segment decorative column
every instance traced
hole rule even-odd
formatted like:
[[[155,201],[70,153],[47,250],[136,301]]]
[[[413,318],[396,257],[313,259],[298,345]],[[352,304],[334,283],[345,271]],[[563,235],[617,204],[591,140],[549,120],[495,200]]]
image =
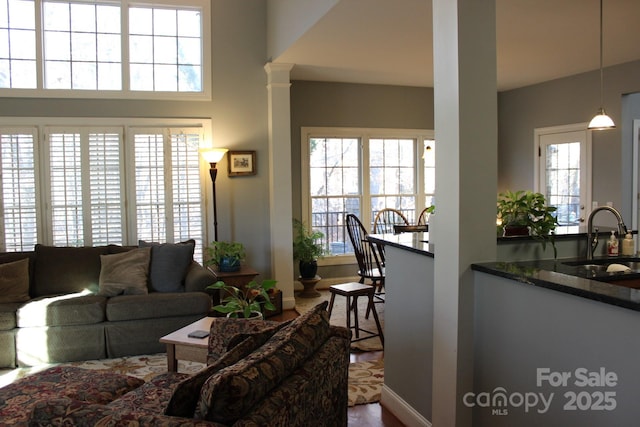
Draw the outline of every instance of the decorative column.
[[[272,277],[278,281],[278,287],[283,293],[283,309],[291,309],[295,307],[294,290],[294,272],[292,244],[293,240],[292,221],[291,150],[290,97],[290,74],[293,64],[281,64],[267,63],[264,67],[268,77],[267,87],[268,93],[269,171],[269,183],[270,193],[269,197],[270,215],[271,259]]]
[[[435,138],[437,142],[436,159],[437,240],[435,244],[433,358],[433,376],[432,425],[437,426],[472,426],[471,409],[464,405],[463,395],[473,390],[473,274],[470,268],[471,263],[495,259],[496,253],[495,221],[496,217],[497,167],[496,19],[495,0],[433,0],[434,92]]]

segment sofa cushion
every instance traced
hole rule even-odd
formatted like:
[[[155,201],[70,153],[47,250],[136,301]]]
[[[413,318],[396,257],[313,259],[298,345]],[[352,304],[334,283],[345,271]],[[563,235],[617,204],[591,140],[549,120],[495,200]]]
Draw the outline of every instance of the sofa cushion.
[[[23,303],[4,303],[0,305],[0,331],[6,330],[10,330],[16,327],[17,323],[16,318],[16,312],[20,307]]]
[[[209,296],[203,292],[175,293],[161,293],[153,292],[146,295],[122,295],[109,298],[106,307],[106,317],[108,321],[118,321],[155,318],[164,317],[173,317],[195,315],[200,315],[204,316],[207,312],[211,305]]]
[[[23,302],[29,300],[29,259],[25,258],[18,261],[2,264],[0,264],[0,303]]]
[[[260,332],[273,329],[271,335],[277,331],[280,327],[284,326],[287,322],[279,322],[251,319],[219,317],[213,319],[211,324],[208,343],[208,364],[212,364],[227,351],[246,338],[248,334]]]
[[[87,403],[105,404],[142,385],[145,381],[133,377],[105,371],[90,370],[66,366],[58,366],[26,377],[0,389],[0,419],[4,425],[27,425],[31,410],[38,401],[64,396]]]
[[[149,279],[150,287],[153,291],[160,292],[180,292],[184,291],[184,281],[189,267],[193,259],[193,255],[195,246],[195,240],[190,240],[176,244],[148,242],[140,240],[139,247],[151,247],[151,258]]]
[[[37,298],[27,302],[18,309],[16,315],[17,326],[21,328],[32,327],[43,327],[77,325],[94,324],[105,321],[105,312],[106,298],[101,296],[93,295],[87,292]]]
[[[139,295],[148,293],[147,287],[151,252],[151,248],[141,248],[117,254],[103,255],[100,256],[101,264],[101,269],[99,279],[99,295],[108,296],[110,297],[120,295]]]
[[[107,405],[113,409],[117,409],[122,412],[142,410],[150,413],[161,414],[164,412],[175,389],[182,381],[190,377],[188,374],[173,372],[169,372],[155,376],[148,381],[143,385],[133,390]]]
[[[194,417],[227,424],[232,424],[252,408],[294,371],[322,345],[331,334],[328,315],[326,309],[328,302],[325,301],[291,322],[272,336],[264,345],[239,362],[220,371],[207,379],[202,387]]]
[[[56,247],[37,244],[35,248],[36,256],[34,271],[34,287],[32,297],[80,292],[87,289],[94,293],[98,293],[98,284],[100,272],[100,255],[107,254],[109,250],[107,246],[89,247]]]
[[[238,362],[262,345],[273,335],[275,328],[270,329],[250,335],[232,348],[219,358],[212,364],[195,374],[181,382],[176,388],[166,409],[165,414],[168,415],[192,418],[196,407],[202,386],[206,380],[220,370]]]

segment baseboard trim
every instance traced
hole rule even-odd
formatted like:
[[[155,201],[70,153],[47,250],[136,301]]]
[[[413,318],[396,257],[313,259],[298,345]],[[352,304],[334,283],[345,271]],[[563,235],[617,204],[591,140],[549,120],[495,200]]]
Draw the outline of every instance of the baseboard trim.
[[[354,282],[358,282],[361,278],[358,276],[349,276],[345,277],[321,278],[318,282],[314,289],[328,289],[331,285],[345,283]],[[297,280],[294,283],[294,290],[297,291],[304,289],[303,285]]]
[[[380,403],[385,409],[390,411],[395,416],[407,427],[431,427],[432,425],[430,421],[425,418],[414,409],[398,395],[384,384],[381,393],[381,398]]]

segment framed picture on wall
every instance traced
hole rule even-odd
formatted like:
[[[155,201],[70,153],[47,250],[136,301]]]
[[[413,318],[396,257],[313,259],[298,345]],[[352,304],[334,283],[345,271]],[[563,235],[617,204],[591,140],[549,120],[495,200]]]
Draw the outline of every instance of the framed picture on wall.
[[[228,151],[228,176],[232,177],[237,176],[256,175],[256,151]]]

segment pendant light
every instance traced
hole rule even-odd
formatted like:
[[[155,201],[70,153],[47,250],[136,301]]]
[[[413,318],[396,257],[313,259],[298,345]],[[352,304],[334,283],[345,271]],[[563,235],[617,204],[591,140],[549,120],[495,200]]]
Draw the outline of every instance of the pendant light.
[[[604,91],[603,78],[603,0],[600,0],[600,102],[600,107],[597,113],[590,122],[588,126],[588,130],[603,130],[615,128],[615,125],[613,121],[606,113],[604,109],[603,96]]]

